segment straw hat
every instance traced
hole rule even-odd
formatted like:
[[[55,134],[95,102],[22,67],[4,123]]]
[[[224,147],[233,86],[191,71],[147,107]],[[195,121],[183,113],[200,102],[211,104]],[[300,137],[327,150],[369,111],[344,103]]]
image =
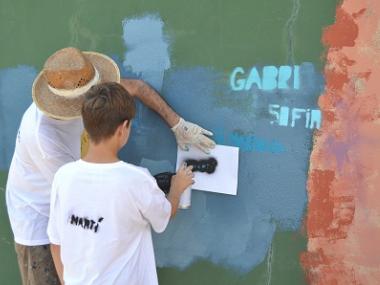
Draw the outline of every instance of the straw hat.
[[[42,70],[34,81],[32,89],[32,94],[33,100],[39,109],[46,115],[57,119],[66,120],[77,118],[81,116],[81,111],[84,95],[93,85],[104,82],[120,82],[120,72],[115,62],[107,56],[96,52],[82,52],[75,48],[69,47],[57,51],[47,59]]]

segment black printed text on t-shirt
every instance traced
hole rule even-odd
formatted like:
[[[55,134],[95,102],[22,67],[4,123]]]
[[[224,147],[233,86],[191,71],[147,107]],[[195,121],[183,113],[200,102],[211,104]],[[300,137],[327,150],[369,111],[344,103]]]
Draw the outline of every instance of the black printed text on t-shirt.
[[[105,219],[102,217],[98,218],[97,220],[93,220],[86,217],[80,217],[73,214],[69,218],[69,223],[72,225],[78,226],[83,228],[84,229],[93,230],[96,234],[99,230],[100,223]]]

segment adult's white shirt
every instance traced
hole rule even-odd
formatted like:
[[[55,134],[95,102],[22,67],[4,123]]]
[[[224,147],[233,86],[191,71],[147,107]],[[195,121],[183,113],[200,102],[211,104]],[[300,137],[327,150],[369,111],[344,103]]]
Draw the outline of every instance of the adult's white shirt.
[[[56,120],[45,116],[33,102],[24,114],[21,122],[16,140],[15,150],[9,171],[6,189],[6,200],[9,217],[14,236],[15,242],[23,245],[32,246],[49,244],[49,240],[46,232],[49,217],[50,195],[53,178],[56,172],[62,165],[76,160],[80,158],[80,137],[83,130],[82,119],[66,120]]]
[[[158,285],[151,231],[151,227],[157,232],[164,231],[170,218],[171,210],[171,205],[153,178],[146,169],[123,162],[97,164],[80,161],[67,164],[59,169],[54,179],[52,191],[50,216],[48,232],[51,243],[61,245],[61,257],[64,269],[63,277],[66,285],[102,285],[106,284],[121,285]]]

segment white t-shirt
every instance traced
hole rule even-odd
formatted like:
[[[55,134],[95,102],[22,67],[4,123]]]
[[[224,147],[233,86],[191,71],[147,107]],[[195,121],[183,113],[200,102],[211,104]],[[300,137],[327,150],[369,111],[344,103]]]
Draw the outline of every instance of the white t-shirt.
[[[164,231],[170,218],[171,210],[171,205],[153,178],[146,169],[123,162],[97,164],[81,160],[68,164],[59,169],[55,176],[52,189],[50,217],[48,228],[48,233],[51,243],[61,245],[61,257],[64,268],[64,280],[66,285],[102,285],[106,284],[121,285],[153,285],[158,284],[153,247],[151,232],[151,227],[157,232]]]
[[[16,140],[16,145],[9,172],[6,189],[6,202],[11,225],[14,234],[14,238],[17,243],[30,246],[49,244],[49,240],[46,232],[49,214],[50,198],[51,187],[54,176],[59,167],[67,163],[80,159],[80,137],[83,130],[82,119],[77,119],[64,121],[52,119],[44,115],[33,103],[25,112],[21,122]]]

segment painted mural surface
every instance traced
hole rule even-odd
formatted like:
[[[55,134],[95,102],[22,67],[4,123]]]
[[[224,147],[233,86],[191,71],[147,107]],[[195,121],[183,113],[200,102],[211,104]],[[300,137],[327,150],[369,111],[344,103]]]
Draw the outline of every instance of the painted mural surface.
[[[380,138],[378,82],[380,74],[380,5],[375,1],[360,1],[346,0],[337,8],[336,23],[324,30],[323,43],[328,47],[323,75],[312,61],[295,62],[294,24],[300,12],[301,1],[294,0],[291,15],[286,22],[287,65],[276,65],[272,62],[251,62],[231,64],[227,71],[204,64],[177,65],[173,55],[178,34],[171,32],[171,25],[157,12],[146,12],[124,17],[119,23],[120,32],[113,40],[122,41],[123,55],[109,54],[119,65],[122,76],[143,79],[159,91],[180,115],[213,131],[216,143],[240,147],[240,155],[238,196],[234,197],[202,192],[193,192],[191,209],[181,211],[163,234],[153,236],[158,267],[186,270],[199,260],[206,260],[218,266],[232,270],[242,276],[266,261],[268,277],[264,284],[271,284],[271,267],[275,234],[279,232],[302,232],[305,227],[309,245],[296,262],[304,267],[308,284],[352,284],[375,285],[380,278],[380,214],[379,177]],[[122,159],[148,168],[152,174],[164,171],[175,171],[176,145],[170,130],[158,116],[139,103],[130,141],[121,154]],[[12,156],[15,136],[23,112],[31,101],[31,85],[39,70],[27,64],[0,69],[0,145],[0,169],[7,170]],[[96,46],[97,37],[83,29],[75,28],[81,12],[70,21],[73,30],[71,42],[75,43],[78,37],[89,37],[91,46]]]
[[[199,122],[206,122],[208,128],[214,130],[217,143],[237,146],[241,148],[238,197],[228,197],[203,193],[194,193],[191,211],[182,211],[163,234],[155,236],[157,259],[158,266],[175,266],[184,269],[198,259],[209,259],[216,263],[245,272],[263,261],[271,247],[273,236],[276,230],[299,230],[307,201],[305,188],[306,178],[306,164],[311,148],[312,129],[320,127],[321,117],[316,102],[323,88],[323,79],[310,62],[297,66],[252,66],[247,72],[241,67],[233,67],[228,80],[224,80],[224,74],[206,66],[197,66],[186,68],[171,67],[170,44],[173,40],[163,32],[164,23],[158,14],[123,20],[123,37],[127,51],[122,65],[127,75],[144,79],[164,94],[173,107],[186,118],[191,118]],[[164,126],[157,127],[157,117],[140,105],[131,142],[123,156],[129,160],[146,167],[153,173],[175,169],[175,146],[167,143],[168,132]],[[223,102],[233,102],[233,107]],[[286,160],[286,165],[280,162]]]

